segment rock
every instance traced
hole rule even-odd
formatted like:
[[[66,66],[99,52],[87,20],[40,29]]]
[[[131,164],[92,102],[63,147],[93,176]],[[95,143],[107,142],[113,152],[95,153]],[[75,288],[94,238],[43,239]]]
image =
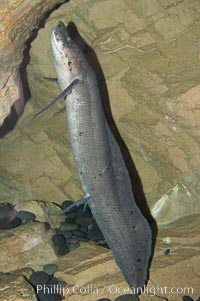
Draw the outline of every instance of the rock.
[[[74,236],[79,237],[85,237],[86,238],[87,237],[87,233],[81,232],[83,231],[75,230],[72,232]]]
[[[18,227],[21,223],[21,218],[20,220],[17,216],[15,219],[10,222],[7,226],[2,229],[6,229],[4,230],[8,229],[12,229]]]
[[[66,222],[68,218],[71,219],[75,219],[76,217],[76,212],[70,212],[72,213],[68,213],[66,219],[65,218]]]
[[[139,297],[140,301],[164,301],[167,299],[171,301],[177,301],[177,298],[181,299],[186,297],[185,291],[181,294],[171,294],[170,289],[183,287],[192,288],[193,292],[188,290],[187,294],[188,298],[197,299],[200,294],[198,272],[200,268],[200,251],[199,228],[194,226],[200,223],[200,218],[198,214],[180,219],[173,223],[166,226],[162,226],[159,230],[153,259],[150,270],[150,279]],[[34,248],[34,256],[29,252],[26,256],[26,261],[32,266],[39,266],[36,262],[46,262],[48,265],[47,259],[51,258],[52,263],[57,266],[56,277],[67,283],[65,290],[69,301],[79,300],[88,301],[99,300],[99,296],[113,300],[120,296],[126,298],[122,295],[130,294],[130,289],[128,285],[124,280],[122,275],[114,260],[110,250],[93,244],[81,243],[80,247],[73,250],[61,257],[55,258],[48,255],[44,256],[41,252],[37,245],[37,258],[35,255],[36,252]],[[25,227],[30,228],[31,224],[26,224],[12,230],[2,232],[0,236],[1,246],[1,250],[3,251],[2,247],[3,243],[2,238],[7,237],[3,242],[8,241],[8,233],[12,236],[14,232],[21,228],[21,237]],[[11,249],[13,253],[14,247],[6,248],[10,262],[12,259]],[[22,254],[15,255],[15,260],[21,257],[20,263],[23,265]],[[164,287],[168,287],[169,293],[163,294]],[[166,256],[163,251],[170,248],[170,253]],[[57,280],[53,277],[51,284],[58,284]],[[41,224],[33,222],[33,224],[40,225],[35,231],[39,231]],[[1,258],[5,266],[6,257]],[[32,238],[34,238],[33,228],[31,230]],[[21,275],[16,269],[15,275]],[[28,280],[32,272],[26,275]],[[80,293],[84,290],[84,294]],[[17,268],[17,263],[14,267]],[[3,266],[1,261],[1,268]]]
[[[38,300],[35,293],[33,288],[28,282],[26,279],[29,278],[29,277],[33,270],[25,268],[27,269],[18,270],[17,273],[7,274],[0,273],[0,289],[1,293],[0,300],[5,301],[11,301],[9,300],[16,301],[28,301],[33,300],[31,301],[36,301]]]
[[[53,262],[57,258],[51,245],[51,238],[53,235],[53,231],[45,224],[37,222],[25,224],[13,229],[0,231],[0,247],[1,251],[0,262],[0,269],[4,272],[8,272],[24,267],[28,265],[36,270],[41,268],[44,264],[49,262],[50,257]]]
[[[64,258],[60,258],[55,262],[58,267],[58,271],[56,272],[56,276],[64,280],[67,284],[67,297],[70,301],[73,300],[81,300],[82,297],[84,301],[85,300],[95,300],[99,298],[99,296],[106,297],[103,293],[103,286],[105,283],[105,277],[106,279],[106,283],[115,283],[119,279],[123,279],[120,276],[119,270],[114,261],[112,257],[111,252],[106,249],[98,247],[95,245],[90,245],[86,243],[81,243],[80,247],[68,253]],[[99,289],[98,293],[94,294],[90,292],[92,288],[87,289],[87,285],[91,286],[92,283],[93,288],[98,287]],[[82,287],[89,291],[80,295],[78,293]],[[106,266],[110,268],[108,270]]]
[[[54,274],[57,270],[57,266],[54,264],[47,264],[43,266],[43,271],[47,273],[49,276],[53,276]]]
[[[184,295],[182,299],[182,301],[194,301],[193,298],[189,297],[191,296]]]
[[[70,250],[69,246],[65,244],[66,245],[62,245],[56,248],[55,247],[58,256],[63,256],[67,254]]]
[[[66,239],[70,238],[72,236],[72,232],[68,231],[59,231],[59,234],[62,234],[65,238]]]
[[[36,200],[31,200],[27,201],[22,200],[18,201],[16,207],[18,211],[18,216],[20,217],[21,214],[22,219],[29,217],[31,219],[37,219],[37,221],[44,222],[49,222],[49,218],[47,213],[49,209],[48,206],[50,207],[50,204],[46,204],[45,202]],[[24,213],[29,214],[24,216]],[[29,213],[26,213],[27,212]]]
[[[75,223],[79,225],[80,226],[87,226],[91,224],[92,222],[91,218],[87,217],[78,217],[75,219]]]
[[[80,240],[76,237],[72,237],[68,239],[66,239],[66,242],[68,245],[73,244],[78,242]]]
[[[165,249],[163,253],[165,254],[163,255],[167,255],[170,254],[170,249],[168,248],[166,249]]]
[[[101,299],[96,300],[98,301],[111,301],[111,299],[105,298],[101,298]]]
[[[88,232],[88,237],[90,240],[99,241],[104,240],[103,234],[101,232],[96,222],[94,221],[92,225],[92,226]]]
[[[76,212],[77,217],[78,219],[81,218],[91,218],[92,216],[91,212],[88,206],[85,208],[83,204],[82,206],[79,206]]]
[[[62,255],[64,255],[68,253],[69,251],[68,245],[66,244],[66,240],[64,236],[65,235],[59,234],[55,234],[52,238],[52,240],[56,253],[61,256]]]
[[[41,0],[34,2],[30,1],[26,2],[23,0],[17,1],[13,0],[9,2],[1,2],[0,7],[1,14],[0,21],[1,24],[0,63],[1,68],[0,73],[0,97],[1,101],[0,110],[0,125],[2,124],[5,118],[10,112],[11,107],[15,102],[15,109],[18,116],[22,113],[25,104],[20,75],[19,74],[19,67],[23,59],[23,52],[26,46],[25,44],[32,33],[33,29],[38,28],[39,23],[46,13],[48,12],[56,5],[63,2],[63,0],[53,0],[49,3]]]
[[[25,220],[23,221],[27,220],[25,221],[30,220],[35,220],[36,218],[35,214],[32,213],[24,210],[20,211],[19,211],[17,215],[22,221]]]
[[[174,220],[179,216],[200,212],[198,179],[200,169],[198,133],[199,119],[198,103],[200,92],[198,83],[199,73],[196,40],[198,33],[199,16],[193,15],[192,11],[199,12],[200,2],[189,3],[180,1],[175,5],[166,5],[159,1],[154,0],[151,8],[146,0],[132,8],[128,2],[114,1],[121,26],[114,34],[111,30],[119,24],[113,19],[112,0],[106,0],[104,6],[99,11],[99,5],[93,0],[90,5],[74,0],[65,3],[53,13],[51,18],[38,32],[36,39],[31,42],[30,63],[27,68],[27,75],[32,97],[31,101],[27,103],[25,111],[17,126],[1,143],[0,181],[1,199],[14,204],[15,200],[27,196],[27,200],[38,199],[61,204],[66,198],[77,199],[83,194],[74,164],[66,128],[66,118],[64,110],[53,108],[40,118],[30,121],[34,113],[57,94],[54,84],[41,80],[45,76],[55,76],[50,57],[49,40],[51,29],[60,18],[60,15],[65,15],[64,23],[79,19],[80,24],[76,24],[82,36],[97,54],[104,73],[110,99],[110,104],[114,121],[129,151],[131,158],[126,158],[134,184],[134,191],[137,202],[143,204],[141,197],[143,190],[149,206],[159,223],[167,223]],[[1,4],[3,22],[3,35],[6,46],[2,42],[2,69],[3,84],[16,86],[11,75],[13,84],[7,83],[8,77],[21,62],[25,41],[48,7],[60,2],[55,0],[48,4],[38,0],[36,6],[18,3],[18,8],[6,9],[6,4]],[[98,77],[100,88],[102,77],[91,50],[87,49],[86,53]],[[23,27],[23,20],[30,12],[30,27]],[[4,113],[9,111],[12,100],[8,100],[2,109]],[[23,7],[22,18],[18,19],[15,11]],[[169,31],[169,24],[175,24],[178,31]],[[8,47],[14,44],[9,32],[18,37],[15,41],[15,47]],[[133,160],[140,177],[136,177],[131,161]],[[8,97],[12,98],[14,94],[9,90]],[[153,36],[150,29],[152,25],[155,31]],[[183,67],[187,63],[187,72]],[[7,189],[11,183],[13,189]],[[144,23],[147,17],[149,24]],[[7,24],[11,18],[12,24]],[[183,49],[185,54],[183,59],[182,53]],[[112,34],[113,40],[108,39]],[[108,115],[108,122],[112,122]]]
[[[200,267],[200,257],[199,253],[200,249],[199,228],[194,226],[200,223],[200,217],[197,215],[192,215],[178,220],[172,224],[163,227],[159,229],[153,260],[150,269],[150,279],[139,297],[140,301],[148,301],[152,300],[165,301],[166,299],[174,301],[181,300],[185,292],[171,295],[170,289],[174,287],[178,288],[183,287],[193,288],[193,293],[188,290],[188,295],[195,300],[199,297],[200,293],[198,274]],[[98,299],[99,296],[113,300],[120,296],[131,293],[129,286],[124,280],[122,275],[114,260],[110,250],[99,246],[86,243],[81,243],[80,247],[70,252],[64,257],[59,258],[55,263],[58,267],[56,276],[64,280],[67,284],[68,291],[67,296],[69,301],[80,300],[86,301],[90,300],[92,301]],[[86,289],[86,293],[79,295],[78,292],[82,287]],[[171,252],[166,256],[163,251],[170,248]],[[164,287],[169,288],[169,293],[164,294]],[[72,291],[77,289],[77,294]]]
[[[195,300],[200,294],[200,289],[197,285],[198,281],[195,275],[200,268],[200,257],[199,253],[200,245],[200,239],[196,225],[200,223],[200,215],[192,215],[180,219],[175,222],[160,228],[158,234],[153,261],[152,262],[150,270],[150,279],[148,282],[148,287],[151,291],[152,295],[158,295],[163,301],[167,298],[171,301],[181,300],[182,296],[187,294],[188,295]],[[140,301],[148,301],[150,293],[141,294]],[[186,287],[189,289],[184,292],[184,288],[180,293],[176,293],[176,289]],[[166,256],[163,252],[166,248],[170,248],[170,253]],[[170,289],[174,288],[174,293],[170,293]],[[163,287],[167,287],[167,292],[166,294]]]
[[[68,217],[66,218],[65,219],[66,223],[71,224],[75,224],[75,222],[74,218]]]
[[[64,236],[61,234],[56,234],[52,237],[52,241],[54,245],[54,246],[58,246],[62,244],[65,244],[66,240]]]
[[[87,233],[88,231],[88,227],[86,226],[81,226],[80,228],[79,226],[79,231],[84,232],[82,233]]]
[[[50,279],[48,274],[43,271],[35,271],[37,272],[33,272],[29,279],[30,283],[35,287],[37,287],[39,285],[43,286],[44,285],[48,283]]]
[[[114,301],[139,301],[139,300],[138,296],[134,296],[133,294],[125,294],[127,295],[122,295],[116,298]]]
[[[61,206],[63,210],[67,208],[68,207],[73,204],[73,201],[69,200],[65,200],[61,205]]]
[[[75,249],[80,247],[80,243],[78,242],[74,242],[76,243],[70,243],[69,246],[69,250],[71,251]]]
[[[17,212],[15,208],[16,207],[11,204],[6,204],[0,203],[0,229],[3,229],[10,225],[12,221],[14,221],[17,215]]]
[[[60,232],[61,231],[73,231],[79,228],[79,226],[75,224],[69,224],[65,223],[63,224],[59,227]]]
[[[78,238],[80,242],[88,242],[90,240],[86,237],[84,237],[78,236],[80,237],[76,237]]]

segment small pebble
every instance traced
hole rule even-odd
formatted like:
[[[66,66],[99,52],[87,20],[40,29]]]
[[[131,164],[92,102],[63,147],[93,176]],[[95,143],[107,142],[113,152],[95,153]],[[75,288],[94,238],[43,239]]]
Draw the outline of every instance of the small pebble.
[[[83,207],[85,206],[79,206],[76,212],[76,216],[79,217],[86,217],[91,218],[92,216],[91,212],[88,206],[85,208]]]
[[[68,245],[79,242],[79,239],[75,237],[71,237],[73,238],[66,239],[66,244]]]
[[[78,217],[75,219],[75,223],[81,226],[87,226],[91,224],[92,224],[92,222],[91,218],[87,217]]]
[[[58,267],[56,266],[58,265],[52,264],[47,264],[43,266],[43,271],[49,275],[49,276],[53,276],[55,272],[56,272]]]
[[[66,287],[66,282],[65,281],[61,279],[57,279],[58,281],[58,283],[59,287],[63,287],[62,288]]]
[[[52,241],[55,249],[58,255],[64,255],[68,253],[69,251],[69,249],[67,245],[66,246],[66,241],[65,237],[61,234],[56,234],[52,237]]]
[[[105,240],[100,240],[102,241],[98,241],[97,244],[98,245],[105,248],[109,249],[109,247],[106,242]]]
[[[65,200],[61,205],[61,208],[64,209],[68,207],[73,204],[73,201],[69,200]]]
[[[164,255],[166,255],[170,254],[170,249],[169,248],[164,250]]]
[[[37,272],[33,272],[30,277],[29,280],[31,284],[35,287],[38,285],[43,285],[48,283],[50,278],[49,279],[49,275],[43,271],[35,271]]]
[[[31,212],[22,210],[23,211],[19,211],[17,215],[21,220],[34,220],[36,219],[36,215]]]
[[[48,284],[54,286],[52,285],[57,285],[59,281],[56,277],[54,277],[51,279],[50,280],[48,283]]]
[[[66,217],[65,219],[66,223],[71,224],[76,224],[75,221],[75,219],[70,217]]]
[[[131,294],[126,294],[128,295],[122,295],[116,298],[114,301],[138,301],[141,300],[137,297],[139,296],[135,296]]]
[[[74,243],[73,243],[69,245],[69,250],[71,251],[79,247],[80,247],[80,243],[78,242]]]
[[[76,237],[78,238],[80,242],[88,242],[90,240],[86,237]]]
[[[103,298],[99,299],[95,301],[111,301],[111,299]]]
[[[64,288],[66,285],[65,281],[61,279],[59,279],[55,277],[54,277],[47,283],[50,285],[58,285],[58,287],[60,287]]]
[[[71,231],[75,230],[79,228],[79,226],[75,224],[69,224],[65,223],[67,224],[62,224],[59,228],[60,231]]]
[[[68,213],[66,218],[68,218],[68,217],[72,219],[75,219],[76,217],[76,212],[70,212],[72,213]]]
[[[74,230],[72,233],[73,235],[79,237],[83,237],[87,238],[87,233],[82,232],[78,230]]]
[[[79,231],[86,233],[88,232],[88,227],[86,226],[81,226],[80,228],[79,226]]]
[[[127,295],[122,295],[116,298],[114,301],[139,301],[139,300],[138,296],[131,294],[125,294]]]
[[[90,240],[97,241],[104,240],[103,234],[101,232],[96,222],[94,220],[94,224],[93,222],[91,229],[89,230],[88,235],[87,235]]]
[[[193,298],[189,297],[191,296],[184,295],[182,298],[183,301],[194,301]]]
[[[60,235],[61,233],[65,238],[66,239],[70,238],[72,236],[72,232],[68,231],[60,231]]]
[[[69,246],[65,245],[62,245],[62,246],[55,248],[57,252],[57,254],[61,256],[66,254],[69,253],[70,249],[69,250]]]
[[[75,202],[68,200],[64,201],[61,205],[61,207],[63,210],[67,208],[73,204]],[[74,208],[70,209],[70,213],[76,211],[77,209],[77,208],[75,205]],[[66,213],[67,216],[69,213]]]
[[[53,245],[55,246],[59,246],[66,243],[66,241],[65,237],[61,234],[55,234],[52,238]]]

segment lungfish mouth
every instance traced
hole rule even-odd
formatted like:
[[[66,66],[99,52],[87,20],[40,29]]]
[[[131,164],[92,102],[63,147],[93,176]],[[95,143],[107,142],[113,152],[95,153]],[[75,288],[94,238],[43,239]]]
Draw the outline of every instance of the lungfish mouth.
[[[72,50],[73,46],[73,42],[69,35],[65,26],[63,22],[59,21],[58,25],[54,28],[53,27],[52,34],[51,45],[53,50],[59,53],[64,56],[69,58],[69,57],[73,58],[74,51]]]
[[[71,41],[72,41],[63,22],[59,21],[58,25],[54,28],[53,27],[52,33],[52,37],[54,40],[55,45],[59,45],[65,47],[68,45],[70,46]]]
[[[51,45],[53,57],[54,60],[63,64],[63,67],[67,65],[67,70],[71,73],[78,75],[81,71],[81,61],[80,56],[82,57],[81,51],[79,51],[79,50],[72,39],[71,39],[63,22],[59,21],[58,25],[54,28],[53,27],[52,34]]]

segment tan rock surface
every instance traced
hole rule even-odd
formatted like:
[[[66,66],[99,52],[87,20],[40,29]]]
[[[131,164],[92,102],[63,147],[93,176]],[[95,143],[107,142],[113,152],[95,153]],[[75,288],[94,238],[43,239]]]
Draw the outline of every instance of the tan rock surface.
[[[114,260],[111,251],[105,248],[89,243],[82,243],[80,247],[63,256],[58,258],[50,252],[47,243],[33,245],[36,240],[35,232],[39,233],[41,226],[34,228],[27,224],[19,227],[20,231],[5,231],[0,235],[1,261],[0,266],[6,271],[11,271],[17,268],[19,269],[27,265],[35,270],[42,270],[42,266],[47,263],[53,263],[57,265],[58,269],[55,276],[65,281],[67,284],[64,290],[65,294],[67,300],[77,301],[82,300],[95,301],[101,298],[106,297],[114,300],[117,296],[130,293],[130,290]],[[142,295],[140,297],[140,301],[157,300],[182,301],[182,295],[190,295],[195,301],[200,295],[199,279],[200,263],[200,244],[199,229],[200,219],[199,215],[193,215],[178,220],[170,225],[161,227],[159,230],[152,263],[150,269],[150,277]],[[28,245],[30,249],[22,253],[21,249]],[[16,270],[10,274],[20,275],[20,271]],[[41,235],[43,242],[47,239],[46,235]],[[1,282],[0,292],[4,286]],[[169,250],[169,254],[165,255],[167,250]],[[31,235],[28,231],[32,228]],[[7,257],[4,256],[7,249]],[[26,239],[29,234],[29,240]]]
[[[56,204],[52,203],[46,203],[43,201],[38,201],[34,200],[24,201],[19,200],[16,205],[16,207],[15,207],[18,212],[22,210],[23,211],[27,211],[32,213],[36,215],[36,220],[43,223],[48,223],[51,227],[52,228],[56,228],[60,226],[61,222],[63,222],[64,221],[66,216],[64,215],[55,216],[52,214],[56,213],[62,209]]]
[[[140,177],[146,198],[153,214],[159,223],[167,223],[174,220],[179,216],[200,212],[199,193],[200,148],[199,143],[199,118],[198,101],[200,96],[199,79],[198,41],[200,20],[199,16],[200,6],[199,1],[179,1],[175,6],[173,1],[169,2],[153,1],[149,7],[148,1],[133,1],[134,5],[127,2],[115,1],[116,15],[113,19],[113,0],[84,2],[75,0],[64,4],[59,9],[52,13],[43,28],[39,30],[37,37],[31,44],[30,61],[27,70],[32,99],[27,103],[26,110],[14,130],[2,139],[0,147],[1,154],[0,165],[1,174],[0,191],[0,200],[16,203],[21,199],[28,200],[36,199],[59,203],[66,199],[75,199],[83,195],[74,165],[67,132],[64,106],[62,102],[35,120],[32,119],[33,114],[45,105],[59,93],[59,89],[53,84],[42,79],[43,76],[56,76],[50,58],[50,31],[60,18],[66,23],[73,20],[84,39],[95,51],[105,76],[110,99],[110,104],[114,119],[121,135],[127,146]],[[100,78],[100,87],[102,87],[102,76],[97,71],[97,64],[92,55],[87,55]],[[141,186],[134,185],[136,197],[140,201]],[[165,21],[175,22],[173,27],[177,29],[169,33],[169,24]],[[138,182],[133,174],[133,183]]]
[[[6,230],[0,230],[0,248],[1,252],[0,261],[0,271],[4,272],[8,272],[19,269],[25,267],[30,267],[34,269],[40,269],[45,263],[49,263],[49,261],[54,261],[57,257],[51,244],[51,239],[53,232],[47,224],[36,222],[29,223],[21,226],[14,229]]]
[[[150,269],[150,278],[140,298],[141,301],[158,300],[181,301],[184,295],[190,295],[195,301],[200,295],[200,288],[199,284],[200,270],[200,242],[199,229],[196,225],[200,225],[200,219],[199,215],[192,215],[181,219],[171,224],[160,229],[158,235],[153,260]],[[55,275],[66,281],[67,285],[65,289],[66,299],[70,301],[79,300],[88,301],[94,301],[101,298],[106,297],[114,300],[117,296],[130,293],[130,290],[114,260],[110,251],[104,248],[86,243],[83,243],[81,247],[69,253],[55,262],[58,266],[58,271]],[[170,253],[165,255],[166,249],[170,249]]]
[[[6,274],[0,273],[0,301],[36,301],[38,300],[32,287],[26,280],[25,278],[29,278],[33,270],[29,269],[23,269],[17,272],[18,273]]]
[[[26,47],[25,44],[32,33],[33,29],[38,27],[39,23],[46,13],[50,11],[55,5],[63,2],[63,0],[53,0],[49,1],[45,0],[28,1],[22,0],[13,0],[9,1],[1,1],[0,6],[0,125],[1,125],[10,112],[11,107],[15,101],[18,101],[17,107],[24,107],[23,94],[20,86],[21,82],[18,70],[23,58],[23,52]]]

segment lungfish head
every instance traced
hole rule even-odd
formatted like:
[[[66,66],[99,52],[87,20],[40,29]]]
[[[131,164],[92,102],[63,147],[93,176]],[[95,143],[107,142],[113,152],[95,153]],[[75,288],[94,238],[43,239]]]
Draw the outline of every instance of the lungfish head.
[[[51,46],[52,60],[56,71],[59,84],[62,89],[69,85],[75,78],[81,78],[85,71],[85,59],[81,51],[75,43],[70,37],[64,24],[60,21],[56,27],[52,29],[51,42]]]

